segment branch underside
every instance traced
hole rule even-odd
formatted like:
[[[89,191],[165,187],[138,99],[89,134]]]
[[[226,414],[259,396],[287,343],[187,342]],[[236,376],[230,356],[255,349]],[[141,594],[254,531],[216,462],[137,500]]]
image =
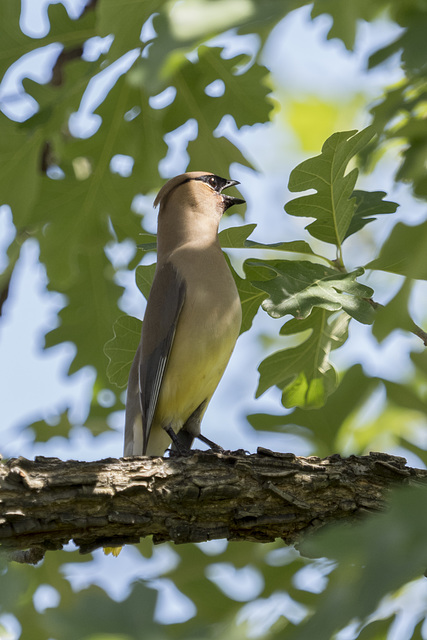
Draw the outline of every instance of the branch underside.
[[[407,467],[404,458],[378,453],[344,459],[337,455],[322,459],[315,457],[300,457],[259,448],[257,454],[247,454],[242,451],[218,453],[211,451],[193,451],[186,457],[158,458],[140,457],[84,462],[38,457],[33,462],[23,458],[12,459],[0,465],[0,548],[16,561],[35,562],[41,559],[45,551],[60,549],[72,539],[83,554],[100,547],[138,543],[141,537],[152,535],[154,544],[169,541],[184,543],[220,539],[269,542],[281,537],[288,544],[296,542],[304,535],[330,523],[357,518],[364,513],[383,510],[389,489],[397,484],[427,481],[427,471]]]

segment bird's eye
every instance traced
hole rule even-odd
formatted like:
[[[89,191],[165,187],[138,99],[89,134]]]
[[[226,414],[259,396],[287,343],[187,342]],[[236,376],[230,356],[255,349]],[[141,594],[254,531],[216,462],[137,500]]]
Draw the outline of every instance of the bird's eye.
[[[209,179],[209,184],[213,187],[217,186],[216,185],[216,180],[214,176],[211,176]]]

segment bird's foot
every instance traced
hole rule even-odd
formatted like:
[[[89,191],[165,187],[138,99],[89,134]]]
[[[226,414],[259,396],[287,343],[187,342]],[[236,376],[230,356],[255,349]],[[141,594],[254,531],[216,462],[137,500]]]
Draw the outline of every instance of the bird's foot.
[[[165,430],[168,434],[172,441],[172,446],[169,452],[169,456],[184,456],[189,455],[190,451],[189,447],[184,447],[178,436],[172,428],[171,426],[165,428]]]
[[[214,442],[201,434],[197,435],[196,438],[200,440],[206,444],[214,451],[218,453],[224,453],[224,449],[219,445]]]

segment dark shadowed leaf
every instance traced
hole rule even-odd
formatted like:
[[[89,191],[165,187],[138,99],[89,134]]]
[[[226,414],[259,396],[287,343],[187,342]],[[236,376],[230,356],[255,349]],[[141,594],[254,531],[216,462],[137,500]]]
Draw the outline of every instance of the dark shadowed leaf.
[[[355,365],[346,372],[337,389],[328,397],[324,406],[310,411],[303,408],[296,408],[290,413],[283,415],[252,414],[247,417],[248,421],[254,428],[262,430],[267,429],[287,433],[295,433],[295,427],[310,429],[311,438],[316,444],[319,455],[329,455],[337,451],[337,444],[336,439],[340,429],[345,421],[352,413],[357,411],[371,395],[380,383],[378,379],[367,376],[360,365]],[[308,437],[305,432],[299,434]]]
[[[372,289],[357,282],[356,278],[363,274],[364,270],[360,268],[351,273],[342,273],[333,268],[305,261],[269,261],[247,260],[248,265],[264,267],[275,273],[276,277],[264,282],[251,281],[253,285],[269,294],[269,298],[263,302],[263,307],[272,317],[277,318],[290,314],[297,318],[306,318],[312,311],[314,307],[335,311],[343,310],[360,322],[367,324],[372,323],[374,316],[374,310],[367,300],[373,293]]]
[[[227,228],[219,232],[219,241],[222,248],[245,248],[246,246],[247,239],[252,233],[255,229],[257,225],[255,224],[249,224],[245,225]]]
[[[154,611],[157,595],[155,590],[147,588],[141,581],[134,584],[131,594],[127,599],[121,602],[114,602],[99,586],[91,586],[74,594],[70,601],[58,608],[47,609],[43,616],[50,636],[67,640],[86,639],[98,637],[113,638],[121,640],[132,640],[139,637],[143,627],[145,637],[160,638],[162,627],[153,621]]]
[[[411,359],[415,365],[419,370],[421,372],[426,376],[427,376],[427,350],[424,350],[420,352],[415,352],[411,353]]]
[[[244,125],[268,121],[272,103],[266,99],[271,91],[268,85],[268,69],[256,63],[252,64],[247,68],[250,58],[246,55],[240,55],[229,58],[223,57],[223,50],[218,47],[198,47],[198,61],[188,61],[177,69],[174,75],[170,77],[170,84],[176,88],[177,94],[173,103],[164,110],[166,130],[173,130],[185,123],[191,113],[199,125],[199,132],[205,128],[211,132],[215,130],[224,114],[231,114],[239,128]],[[204,90],[216,80],[223,80],[225,90],[217,96],[211,96]],[[217,172],[215,167],[208,170]],[[199,170],[205,165],[197,165]],[[215,166],[215,156],[212,160]]]
[[[129,316],[122,316],[113,324],[114,337],[107,342],[104,347],[104,352],[110,361],[107,367],[107,375],[110,382],[115,385],[121,388],[127,386],[130,368],[133,360],[140,340],[142,323],[139,319]]]
[[[302,552],[312,557],[327,557],[338,561],[338,567],[330,574],[328,587],[319,598],[317,610],[308,622],[289,634],[289,640],[328,640],[339,630],[355,618],[363,620],[374,611],[382,597],[397,590],[407,582],[421,576],[427,565],[427,551],[425,543],[425,508],[427,493],[426,487],[413,487],[396,491],[386,513],[376,514],[363,522],[349,527],[339,526],[323,531],[304,542]]]
[[[356,200],[356,208],[352,219],[346,233],[345,238],[347,238],[361,229],[370,222],[375,221],[377,215],[394,213],[399,205],[391,201],[382,200],[387,193],[381,191],[371,192],[358,190],[354,190],[353,195]]]
[[[146,299],[148,299],[148,297],[154,277],[156,267],[156,263],[153,263],[149,265],[139,265],[136,270],[135,274],[135,278],[137,286]]]
[[[35,442],[45,442],[55,436],[59,436],[67,438],[69,437],[69,433],[74,425],[69,421],[68,411],[65,411],[58,416],[57,420],[53,421],[52,424],[48,424],[44,419],[33,423],[26,428],[33,430],[35,436]]]
[[[70,374],[85,366],[90,365],[96,368],[100,380],[105,380],[105,368],[106,362],[103,352],[103,345],[111,336],[111,326],[120,313],[118,306],[118,301],[123,289],[114,282],[112,276],[112,268],[104,252],[93,252],[75,257],[76,277],[67,289],[68,303],[59,313],[61,324],[46,335],[45,344],[46,349],[62,342],[72,341],[78,348],[69,370]],[[60,253],[56,258],[58,261]]]
[[[353,50],[355,41],[358,23],[361,20],[370,20],[376,16],[379,10],[378,5],[381,3],[372,3],[368,1],[350,0],[344,4],[339,0],[315,0],[311,14],[312,19],[322,14],[329,14],[333,21],[327,36],[327,39],[339,38],[344,44],[348,50]]]
[[[427,261],[426,257],[427,235],[427,221],[417,226],[408,226],[403,223],[398,223],[393,229],[389,237],[381,249],[379,257],[369,263],[366,267],[368,269],[376,269],[390,272],[406,276],[415,279],[427,280]]]
[[[375,318],[372,330],[373,334],[380,343],[391,334],[394,330],[401,329],[408,331],[412,328],[413,324],[409,316],[408,308],[408,304],[413,284],[410,279],[405,279],[402,286],[394,297],[390,301],[387,305],[378,307],[375,314]]]
[[[226,257],[227,263],[228,263],[236,284],[239,293],[242,309],[242,321],[240,333],[244,333],[245,331],[249,330],[252,325],[253,320],[262,302],[267,295],[252,285],[248,278],[243,278],[234,270],[227,255]]]
[[[147,232],[143,232],[138,234],[138,241],[137,248],[143,252],[149,252],[157,250],[157,234],[151,234]]]
[[[282,350],[274,353],[264,360],[259,366],[260,378],[256,396],[258,397],[270,387],[276,385],[283,391],[282,402],[285,407],[300,407],[315,408],[323,406],[327,398],[335,389],[337,385],[337,375],[329,360],[329,353],[343,344],[348,336],[348,325],[350,318],[346,313],[334,314],[325,310],[316,308],[306,319],[301,320],[293,319],[282,327],[281,334],[290,335],[309,331],[308,337],[298,346]]]
[[[131,49],[143,46],[140,37],[142,27],[152,14],[162,9],[163,4],[162,0],[146,0],[142,3],[138,0],[126,0],[126,2],[118,4],[115,0],[102,0],[97,11],[97,31],[100,37],[104,37],[111,34],[114,35],[114,40],[107,55],[109,61],[113,61]]]

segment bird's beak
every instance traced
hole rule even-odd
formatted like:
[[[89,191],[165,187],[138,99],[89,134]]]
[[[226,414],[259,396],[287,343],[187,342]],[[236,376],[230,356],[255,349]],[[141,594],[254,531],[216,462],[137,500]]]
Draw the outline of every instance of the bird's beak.
[[[246,200],[239,198],[223,194],[222,195],[224,206],[224,212],[229,208],[234,205],[240,204],[244,204]],[[240,184],[240,182],[235,180],[228,180],[222,188],[221,192],[225,189]]]
[[[221,190],[226,189],[232,186],[235,186],[240,184],[240,182],[235,180],[227,180]]]

